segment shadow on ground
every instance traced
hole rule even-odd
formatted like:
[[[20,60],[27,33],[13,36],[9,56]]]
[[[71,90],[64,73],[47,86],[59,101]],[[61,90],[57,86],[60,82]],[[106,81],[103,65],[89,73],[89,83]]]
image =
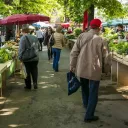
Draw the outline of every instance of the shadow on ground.
[[[99,127],[106,128],[128,128],[128,108],[127,110],[128,103],[127,99],[128,93],[126,90],[116,89],[114,85],[108,80],[102,80],[99,95],[99,102],[96,111],[96,115],[99,115],[100,119],[99,121],[92,123],[84,123],[83,121],[85,110],[82,105],[81,96],[81,91],[80,89],[74,94],[70,96],[67,95],[67,91],[66,74],[69,68],[69,50],[65,49],[62,51],[60,65],[60,72],[57,73],[52,70],[52,62],[47,61],[47,53],[45,48],[44,51],[40,52],[39,75],[39,88],[36,92],[33,88],[32,91],[26,91],[23,89],[24,85],[24,80],[16,78],[16,80],[12,78],[8,80],[8,85],[4,94],[5,97],[0,99],[0,128],[79,128],[101,128]]]

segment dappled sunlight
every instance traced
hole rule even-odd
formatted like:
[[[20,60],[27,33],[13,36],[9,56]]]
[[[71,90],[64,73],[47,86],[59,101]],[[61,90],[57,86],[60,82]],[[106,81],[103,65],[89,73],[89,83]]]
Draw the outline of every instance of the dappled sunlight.
[[[118,87],[116,90],[119,92],[128,92],[128,86],[124,86],[122,87]]]
[[[41,78],[45,78],[46,79],[54,77],[54,73],[52,73],[47,76],[41,76]]]
[[[7,98],[5,97],[0,97],[0,100],[5,100]]]
[[[4,104],[4,103],[6,99],[6,97],[0,97],[0,105]]]
[[[21,82],[16,82],[14,81],[9,83],[14,84],[22,85],[25,83]]]
[[[49,83],[47,82],[39,82],[38,84],[40,85],[47,84]]]
[[[122,96],[126,99],[128,99],[128,94],[124,94],[127,93],[128,93],[128,86],[121,86],[123,87],[119,87],[115,90],[118,90],[116,91],[122,93]]]
[[[23,85],[25,83],[21,82],[15,82],[19,85]]]
[[[53,71],[45,71],[49,73],[51,72],[55,72]]]
[[[54,76],[54,74],[50,74],[50,76]]]
[[[7,103],[12,102],[12,100],[7,99],[6,102]]]
[[[128,99],[128,95],[123,94],[122,96],[126,99]]]
[[[15,104],[20,103],[27,101],[32,97],[30,96],[28,96],[23,99],[13,100],[15,101],[10,100],[6,100],[6,104],[7,103]]]
[[[0,106],[2,103],[3,105],[5,101],[0,101]]]
[[[7,126],[10,126],[8,127],[15,128],[24,126],[28,126],[28,124],[11,124]]]
[[[41,78],[45,78],[46,79],[54,77],[55,76],[41,76]]]
[[[0,116],[12,115],[15,111],[19,109],[20,108],[7,108],[9,109],[4,109],[0,110]]]
[[[50,84],[42,87],[43,89],[50,88],[60,88],[60,85],[55,84],[51,85]]]

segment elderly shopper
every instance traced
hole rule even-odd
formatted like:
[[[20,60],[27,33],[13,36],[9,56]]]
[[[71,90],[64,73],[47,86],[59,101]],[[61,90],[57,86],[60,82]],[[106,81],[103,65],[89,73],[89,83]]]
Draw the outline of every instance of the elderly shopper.
[[[99,119],[99,117],[94,115],[95,110],[98,100],[98,93],[99,87],[102,71],[102,61],[103,57],[107,57],[104,55],[107,53],[107,49],[104,45],[104,41],[99,35],[100,31],[101,21],[98,19],[93,19],[90,23],[90,30],[87,32],[82,33],[78,38],[76,43],[75,43],[73,48],[70,54],[70,70],[73,72],[77,71],[76,72],[77,76],[80,77],[80,78],[82,93],[83,104],[86,109],[86,112],[84,120],[86,122],[95,121]]]
[[[37,86],[38,70],[38,63],[39,59],[38,50],[39,43],[38,38],[33,35],[30,35],[29,32],[29,27],[28,25],[24,25],[22,29],[23,36],[21,37],[19,49],[19,58],[20,60],[25,66],[27,74],[27,78],[25,80],[25,85],[27,85],[23,88],[27,89],[31,89],[32,88],[31,79],[31,75],[32,77],[33,83],[34,89],[35,89],[39,88]],[[25,54],[27,50],[28,54]],[[32,49],[30,51],[30,48],[34,48]],[[27,59],[24,59],[25,58]]]
[[[56,31],[53,36],[54,38],[55,43],[52,47],[53,56],[54,56],[53,64],[53,68],[55,72],[58,72],[59,70],[59,63],[61,51],[63,47],[65,42],[64,37],[64,35],[62,33],[62,28],[63,30],[62,26],[58,26],[56,29]]]

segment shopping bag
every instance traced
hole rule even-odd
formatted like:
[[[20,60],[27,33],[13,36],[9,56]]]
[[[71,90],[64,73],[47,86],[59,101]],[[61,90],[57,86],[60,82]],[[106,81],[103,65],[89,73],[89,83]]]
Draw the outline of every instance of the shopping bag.
[[[27,75],[26,69],[23,63],[21,63],[20,76],[20,78],[25,79],[26,79]]]
[[[70,95],[77,91],[81,85],[79,81],[75,75],[76,74],[72,72],[68,72],[67,75],[68,89],[68,95]]]

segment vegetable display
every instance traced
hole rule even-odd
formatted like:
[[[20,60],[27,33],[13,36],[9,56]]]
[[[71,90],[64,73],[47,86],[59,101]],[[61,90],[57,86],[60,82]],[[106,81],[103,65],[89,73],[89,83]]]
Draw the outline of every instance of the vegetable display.
[[[112,40],[109,44],[109,46],[110,50],[115,52],[121,55],[127,55],[128,53],[128,42],[126,42],[114,43]]]
[[[101,35],[109,41],[113,40],[114,39],[118,39],[118,34],[117,33],[113,33],[115,32],[111,29],[107,27],[105,28],[105,32]]]
[[[75,39],[75,35],[73,34],[67,34],[66,37],[68,39]]]
[[[9,60],[13,59],[16,55],[16,50],[13,48],[11,47],[16,43],[14,42],[5,42],[5,43],[0,49],[0,63],[4,63]]]

